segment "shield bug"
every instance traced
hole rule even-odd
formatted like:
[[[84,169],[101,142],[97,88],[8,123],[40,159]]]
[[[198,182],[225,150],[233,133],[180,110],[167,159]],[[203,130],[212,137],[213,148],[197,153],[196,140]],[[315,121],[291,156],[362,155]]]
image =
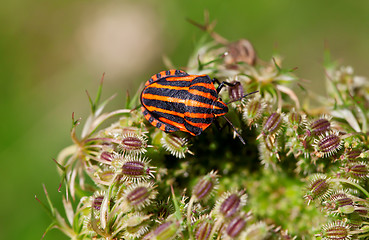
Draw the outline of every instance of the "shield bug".
[[[140,97],[141,103],[141,109],[145,118],[154,126],[166,132],[171,132],[180,131],[187,132],[194,136],[200,135],[205,129],[209,127],[216,118],[221,116],[225,118],[228,123],[235,129],[237,135],[244,145],[245,142],[228,119],[224,116],[228,111],[227,103],[223,102],[217,95],[225,85],[234,86],[234,84],[226,82],[220,82],[216,79],[211,79],[207,74],[199,75],[192,75],[180,70],[169,70],[163,71],[152,76],[146,83]],[[214,85],[216,81],[219,85],[216,89]],[[252,93],[243,96],[238,100]]]

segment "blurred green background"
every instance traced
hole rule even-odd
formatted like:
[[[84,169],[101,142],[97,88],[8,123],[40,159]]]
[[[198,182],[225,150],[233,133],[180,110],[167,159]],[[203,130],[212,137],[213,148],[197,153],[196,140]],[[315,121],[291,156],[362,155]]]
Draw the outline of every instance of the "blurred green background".
[[[282,0],[275,1],[227,0],[195,0],[177,1],[173,0],[141,1],[89,1],[7,0],[0,5],[0,41],[1,117],[1,133],[0,158],[2,162],[1,181],[3,192],[0,202],[0,239],[40,239],[50,221],[47,215],[34,198],[35,194],[45,201],[41,183],[45,183],[53,202],[61,209],[61,194],[56,191],[60,180],[52,160],[62,148],[70,144],[69,134],[72,111],[78,117],[86,118],[90,110],[85,92],[86,88],[94,97],[102,73],[106,71],[103,98],[119,93],[108,109],[123,107],[126,90],[136,91],[139,84],[146,81],[151,75],[164,69],[161,57],[168,56],[177,67],[184,66],[193,49],[194,43],[203,35],[201,31],[187,22],[186,17],[202,23],[205,8],[209,11],[211,20],[217,19],[216,31],[231,41],[246,37],[253,43],[260,58],[267,61],[275,51],[285,57],[284,66],[288,68],[298,67],[297,75],[310,81],[309,86],[323,93],[322,82],[324,75],[322,63],[324,46],[329,46],[332,56],[345,64],[352,65],[358,75],[369,76],[368,60],[369,52],[369,1],[318,0],[304,1]],[[45,239],[68,239],[54,229],[46,235]]]

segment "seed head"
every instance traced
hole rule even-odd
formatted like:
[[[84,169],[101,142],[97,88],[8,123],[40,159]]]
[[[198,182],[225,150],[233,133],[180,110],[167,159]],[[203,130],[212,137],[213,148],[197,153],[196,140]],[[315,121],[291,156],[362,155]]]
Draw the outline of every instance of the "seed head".
[[[212,219],[210,217],[206,217],[204,218],[199,220],[199,222],[195,230],[195,239],[198,240],[209,240],[210,234],[212,230],[214,224]]]
[[[363,152],[359,149],[351,149],[347,151],[344,151],[346,152],[342,155],[341,156],[341,160],[346,159],[346,160],[351,162],[356,160],[360,155]]]
[[[295,131],[300,127],[305,126],[305,116],[301,114],[294,110],[292,110],[288,115],[287,119],[288,123],[289,124],[290,124]]]
[[[330,200],[335,203],[338,207],[342,207],[348,205],[353,205],[353,201],[352,198],[345,193],[343,192],[339,192],[334,194],[333,193],[330,197]]]
[[[154,198],[156,197],[157,193],[158,192],[153,189],[155,188],[152,183],[150,183],[144,182],[146,183],[142,183],[134,184],[130,185],[124,192],[125,199],[128,205],[135,208],[135,209],[139,209],[139,210],[149,205]]]
[[[242,234],[242,238],[241,239],[255,240],[262,239],[269,239],[266,237],[270,234],[269,231],[271,227],[269,226],[264,222],[257,222],[247,227],[246,231],[245,229],[245,234]]]
[[[229,237],[234,238],[238,236],[245,228],[246,224],[246,219],[243,219],[245,218],[241,216],[237,216],[232,219],[231,220],[226,228],[225,232]]]
[[[239,192],[231,193],[229,192],[225,193],[217,203],[216,206],[217,211],[225,218],[229,218],[235,215],[242,207],[246,205],[247,195],[243,192],[245,191],[241,191]]]
[[[275,112],[265,119],[262,130],[262,134],[265,136],[268,135],[272,135],[276,133],[281,129],[283,122],[283,118],[282,114]]]
[[[114,153],[105,151],[103,151],[102,153],[101,151],[100,158],[108,162],[111,162],[114,156]]]
[[[187,144],[187,139],[179,137],[174,134],[169,134],[163,133],[163,137],[161,138],[161,142],[162,146],[174,156],[178,158],[184,158],[186,152],[189,152]]]
[[[337,152],[342,146],[342,142],[340,137],[339,136],[338,132],[334,132],[330,131],[325,134],[326,135],[321,135],[319,138],[314,140],[314,146],[318,157],[328,157]]]
[[[244,120],[249,126],[259,120],[261,116],[265,109],[266,105],[264,101],[258,98],[253,98],[247,100],[245,108],[244,107],[243,118]]]
[[[331,117],[323,116],[322,117],[316,120],[310,122],[309,127],[309,129],[310,135],[314,135],[317,136],[330,130],[331,130],[331,121],[330,123]]]
[[[125,228],[124,235],[125,239],[137,239],[148,231],[148,223],[146,222],[150,217],[150,215],[144,215],[143,213],[139,212],[135,212],[133,213],[129,213],[124,216],[120,221],[124,222]]]
[[[198,200],[202,200],[206,199],[211,196],[212,192],[216,189],[218,182],[218,176],[216,171],[211,171],[211,172],[200,179],[194,187],[192,193],[196,198]]]
[[[311,179],[309,185],[307,188],[307,193],[304,197],[308,200],[308,204],[311,201],[325,199],[328,197],[331,192],[331,184],[329,180],[325,175],[321,174],[316,174],[311,177]]]
[[[149,164],[150,161],[145,158],[141,158],[134,156],[136,157],[129,158],[127,159],[122,163],[121,170],[120,174],[122,175],[122,180],[125,181],[132,181],[136,182],[145,181],[149,179],[154,177],[153,173],[154,171],[154,167],[150,167]]]
[[[145,152],[146,152],[147,143],[147,139],[145,135],[141,134],[140,136],[136,133],[129,132],[122,135],[119,147],[123,152],[131,154],[141,154]]]
[[[336,222],[329,223],[323,226],[322,229],[322,234],[321,234],[324,240],[349,240],[351,237],[350,230],[349,226],[345,223],[341,221],[334,221]]]
[[[103,167],[102,170],[95,173],[95,177],[96,175],[98,179],[95,180],[97,181],[99,180],[100,185],[101,184],[108,184],[112,182],[110,181],[113,181],[116,175],[114,169],[109,166],[110,167]]]
[[[104,195],[100,194],[95,194],[97,195],[93,197],[92,208],[93,208],[98,211],[100,211],[102,203],[104,199]]]
[[[367,178],[369,174],[369,169],[368,165],[364,162],[360,162],[358,163],[351,163],[347,169],[346,170],[346,171],[351,179],[355,181],[359,181]]]

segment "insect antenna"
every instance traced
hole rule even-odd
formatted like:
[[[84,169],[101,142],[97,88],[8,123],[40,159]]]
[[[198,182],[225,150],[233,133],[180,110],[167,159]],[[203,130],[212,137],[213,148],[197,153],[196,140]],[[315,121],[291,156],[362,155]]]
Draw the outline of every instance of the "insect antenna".
[[[255,92],[248,93],[244,95],[238,99],[233,100],[225,104],[227,105],[234,102],[238,101],[249,95],[254,94],[260,91],[253,91]]]
[[[245,141],[244,140],[238,132],[234,126],[231,122],[232,121],[228,120],[225,116],[222,116],[232,127],[236,133],[236,134],[242,143],[245,145]]]

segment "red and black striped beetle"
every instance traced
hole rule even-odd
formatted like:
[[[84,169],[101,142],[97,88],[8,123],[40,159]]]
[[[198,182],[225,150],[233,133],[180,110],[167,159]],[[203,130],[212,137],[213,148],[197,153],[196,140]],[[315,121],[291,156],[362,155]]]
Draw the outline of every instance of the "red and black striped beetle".
[[[180,131],[187,132],[194,136],[200,135],[205,129],[211,125],[215,118],[222,116],[233,126],[231,122],[224,116],[228,111],[227,104],[222,101],[218,96],[219,91],[226,85],[234,86],[234,84],[226,82],[219,82],[215,79],[211,79],[208,75],[192,75],[180,70],[163,71],[152,76],[146,83],[140,97],[141,103],[141,109],[145,118],[154,126],[166,132],[171,132]],[[236,130],[236,134],[245,145],[245,142]],[[216,89],[214,85],[215,81],[220,84]],[[252,93],[241,96],[244,97]]]

